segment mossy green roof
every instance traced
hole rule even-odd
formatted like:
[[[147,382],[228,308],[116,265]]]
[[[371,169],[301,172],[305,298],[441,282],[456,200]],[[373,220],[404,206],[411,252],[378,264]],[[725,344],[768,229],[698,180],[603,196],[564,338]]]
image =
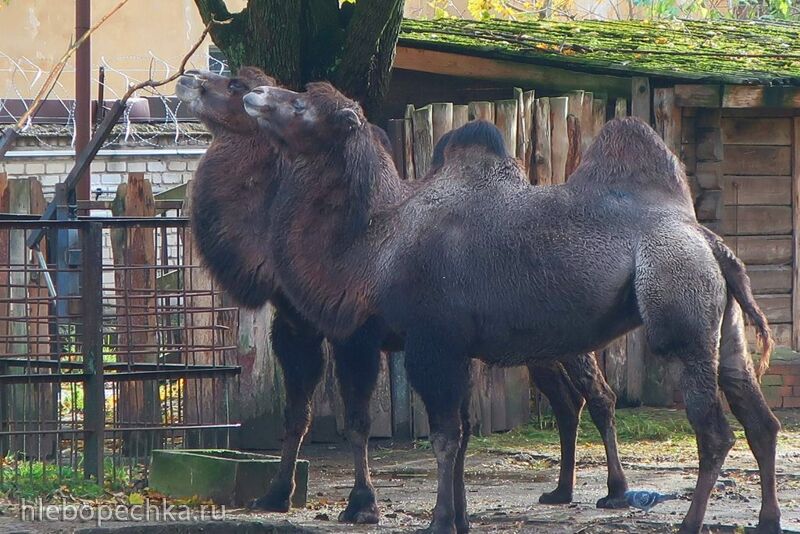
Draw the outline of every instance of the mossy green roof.
[[[800,23],[784,22],[714,20],[710,21],[668,20],[650,21],[583,21],[565,22],[548,20],[514,21],[476,21],[457,19],[415,20],[406,19],[402,27],[399,45],[521,62],[547,65],[600,74],[641,75],[704,83],[800,85]]]

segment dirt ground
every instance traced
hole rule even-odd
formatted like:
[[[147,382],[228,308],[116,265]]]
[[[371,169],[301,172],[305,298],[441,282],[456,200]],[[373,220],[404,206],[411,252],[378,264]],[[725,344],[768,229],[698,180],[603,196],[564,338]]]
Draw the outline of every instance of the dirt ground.
[[[696,474],[696,448],[688,432],[666,425],[686,421],[681,413],[660,414],[660,424],[670,432],[658,441],[634,439],[624,436],[648,431],[649,420],[623,413],[619,415],[622,461],[632,489],[654,489],[664,493],[679,493],[683,498],[661,504],[649,513],[629,510],[598,510],[594,503],[605,494],[605,469],[602,445],[593,437],[584,437],[579,444],[578,480],[573,504],[558,506],[538,505],[539,494],[554,488],[558,472],[557,431],[526,428],[506,434],[474,439],[467,460],[468,501],[473,532],[518,532],[599,534],[622,533],[671,533],[687,509]],[[229,510],[223,523],[148,528],[142,524],[108,524],[111,530],[90,529],[94,525],[21,523],[12,510],[0,511],[0,532],[84,532],[88,534],[103,532],[213,533],[244,532],[257,534],[270,532],[383,533],[408,532],[427,525],[435,498],[435,463],[427,442],[399,444],[376,440],[371,447],[370,460],[383,518],[378,526],[341,525],[335,520],[345,503],[352,481],[351,458],[346,444],[305,446],[301,455],[311,461],[308,508],[285,514],[255,514],[242,510]],[[728,459],[709,506],[706,522],[712,532],[743,532],[756,524],[760,499],[756,465],[743,439],[739,439]],[[779,414],[786,428],[779,441],[778,484],[785,532],[800,532],[800,412]]]
[[[605,494],[605,466],[597,462],[594,453],[580,462],[573,505],[549,506],[537,504],[540,493],[553,489],[558,474],[557,455],[535,455],[525,452],[471,452],[467,460],[468,501],[473,532],[609,533],[664,533],[673,531],[672,525],[679,523],[689,504],[689,499],[695,480],[696,464],[687,462],[649,461],[656,450],[642,450],[642,464],[625,451],[623,459],[631,488],[681,493],[686,498],[661,504],[649,513],[627,510],[598,510],[594,503]],[[314,446],[306,449],[304,456],[312,461],[308,509],[293,511],[288,519],[295,525],[319,528],[326,532],[349,532],[368,533],[407,532],[427,525],[435,498],[435,464],[430,450],[393,447],[389,449],[377,444],[371,455],[374,481],[383,515],[381,523],[378,527],[340,525],[334,520],[344,504],[350,488],[349,455],[343,446]],[[756,526],[760,497],[755,461],[737,449],[729,459],[709,507],[706,520],[714,532],[736,532],[738,527]],[[800,532],[800,450],[782,445],[780,452],[779,494],[783,513],[783,525],[786,532]]]

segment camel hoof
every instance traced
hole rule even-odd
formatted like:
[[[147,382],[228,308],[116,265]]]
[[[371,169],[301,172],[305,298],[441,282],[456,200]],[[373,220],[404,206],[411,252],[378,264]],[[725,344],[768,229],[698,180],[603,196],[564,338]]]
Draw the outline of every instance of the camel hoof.
[[[607,496],[597,500],[596,507],[600,509],[623,509],[629,507],[627,500],[624,496],[612,497],[614,496]]]
[[[370,488],[354,488],[349,495],[347,507],[339,514],[338,521],[342,523],[363,524],[376,524],[379,522],[380,514],[376,501],[374,490]]]
[[[557,504],[568,504],[572,502],[572,492],[568,491],[560,490],[557,488],[551,492],[547,492],[542,494],[539,499],[540,504],[556,505]]]
[[[275,498],[269,495],[264,496],[253,500],[248,504],[247,509],[255,511],[262,511],[283,513],[287,513],[290,508],[290,498]]]
[[[757,534],[780,534],[783,532],[780,524],[780,520],[760,520],[754,532]]]

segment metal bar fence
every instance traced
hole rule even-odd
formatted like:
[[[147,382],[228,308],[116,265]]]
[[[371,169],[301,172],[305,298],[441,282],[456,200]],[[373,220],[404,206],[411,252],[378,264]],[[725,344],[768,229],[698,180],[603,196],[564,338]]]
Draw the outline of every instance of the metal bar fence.
[[[238,424],[230,421],[228,403],[240,371],[236,339],[238,309],[226,305],[215,286],[192,286],[193,273],[201,268],[191,253],[188,219],[178,217],[132,218],[85,218],[67,221],[46,221],[0,216],[0,492],[24,497],[25,487],[37,487],[39,494],[57,490],[65,479],[86,477],[117,488],[146,478],[150,452],[155,448],[227,447]],[[43,265],[25,244],[31,235],[44,231],[46,260]],[[103,236],[123,245],[114,258],[103,260]],[[51,288],[46,283],[47,276],[55,282]]]

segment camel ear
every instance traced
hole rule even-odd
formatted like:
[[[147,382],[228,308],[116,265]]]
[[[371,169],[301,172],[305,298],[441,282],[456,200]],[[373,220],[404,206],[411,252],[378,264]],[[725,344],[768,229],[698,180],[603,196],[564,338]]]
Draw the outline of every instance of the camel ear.
[[[344,108],[336,111],[336,116],[337,122],[349,130],[361,127],[361,119],[356,111],[351,108]]]

